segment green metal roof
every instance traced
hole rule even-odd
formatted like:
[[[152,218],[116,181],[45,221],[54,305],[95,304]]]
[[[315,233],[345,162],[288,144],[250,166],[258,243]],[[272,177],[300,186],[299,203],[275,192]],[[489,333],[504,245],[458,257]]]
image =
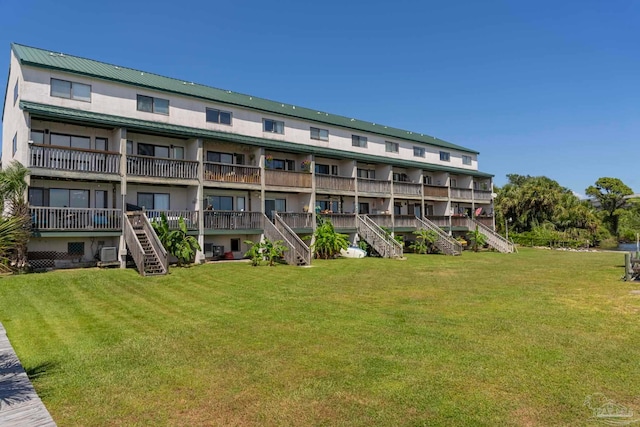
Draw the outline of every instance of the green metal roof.
[[[21,64],[42,68],[47,68],[161,91],[189,96],[224,104],[254,109],[275,114],[327,124],[388,137],[412,141],[474,154],[479,154],[478,152],[431,136],[355,119],[256,97],[166,77],[151,73],[83,58],[26,46],[13,43],[12,49]]]
[[[104,114],[26,101],[20,101],[20,108],[31,113],[32,117],[47,119],[51,118],[74,123],[113,127],[122,127],[132,131],[150,132],[157,134],[167,134],[181,138],[193,138],[212,139],[244,144],[289,152],[313,154],[329,158],[344,159],[346,158],[368,163],[380,163],[389,164],[400,167],[415,168],[432,171],[441,171],[478,177],[493,177],[493,175],[475,170],[464,169],[374,155],[357,153],[347,151],[274,140],[237,134],[175,125],[157,122]]]

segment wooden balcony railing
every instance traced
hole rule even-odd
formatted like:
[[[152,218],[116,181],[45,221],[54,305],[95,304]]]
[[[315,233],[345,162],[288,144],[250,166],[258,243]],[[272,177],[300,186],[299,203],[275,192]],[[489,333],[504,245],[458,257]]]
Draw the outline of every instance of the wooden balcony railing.
[[[74,148],[35,144],[29,145],[30,154],[29,162],[29,167],[41,168],[57,170],[62,170],[92,172],[111,174],[118,174],[120,170],[120,154],[111,152]]]
[[[329,219],[332,223],[335,229],[355,229],[356,225],[356,214],[331,213],[327,214],[320,214],[321,217]]]
[[[178,210],[145,210],[144,212],[151,223],[156,221],[160,221],[162,214],[165,214],[167,218],[167,222],[170,229],[179,229],[179,219],[183,217],[186,226],[188,230],[198,230],[198,211]]]
[[[313,218],[311,213],[294,213],[278,212],[278,214],[285,223],[292,229],[304,229],[313,228]]]
[[[417,183],[397,182],[394,181],[393,186],[395,195],[401,195],[418,196],[418,197],[422,196],[422,185]]]
[[[490,191],[478,190],[474,190],[474,199],[477,200],[491,200],[492,198],[492,192]]]
[[[451,226],[454,227],[463,227],[468,228],[469,224],[469,218],[465,216],[452,216],[451,219]]]
[[[449,227],[450,223],[449,218],[449,216],[435,216],[431,215],[426,218],[436,225],[440,227]]]
[[[402,227],[403,228],[417,228],[417,221],[415,215],[395,215],[394,218],[394,227],[398,228]]]
[[[463,199],[468,200],[472,199],[472,191],[471,189],[459,188],[452,188],[454,187],[450,188],[451,194],[450,192],[452,200],[453,199]]]
[[[368,214],[367,216],[380,227],[385,227],[391,229],[393,226],[392,218],[390,214]]]
[[[132,175],[166,178],[197,179],[198,175],[198,162],[192,161],[172,159],[133,155],[127,155],[127,174]]]
[[[203,166],[204,170],[204,179],[210,181],[241,183],[261,184],[260,167],[251,166],[233,165],[220,163],[204,162]]]
[[[121,230],[122,224],[122,211],[118,209],[82,208],[37,207],[30,207],[30,212],[33,228],[38,231],[68,230],[90,230],[117,231]]]
[[[271,170],[267,169],[265,172],[265,181],[266,185],[296,187],[307,188],[311,188],[312,184],[311,180],[312,176],[309,172],[298,172],[278,170]]]
[[[475,217],[475,220],[481,224],[482,224],[492,229],[493,230],[494,229],[493,218],[494,217],[486,216],[477,216],[479,217]]]
[[[447,198],[449,194],[448,191],[448,187],[428,185],[424,184],[424,197],[440,197]]]
[[[235,230],[262,230],[264,227],[264,220],[265,216],[260,212],[230,211],[203,211],[204,227],[206,229]]]
[[[358,192],[385,194],[390,194],[391,190],[391,182],[384,180],[379,180],[362,178],[358,178]]]
[[[352,192],[355,191],[355,178],[328,175],[316,174],[316,189],[325,190],[331,190],[348,191]]]

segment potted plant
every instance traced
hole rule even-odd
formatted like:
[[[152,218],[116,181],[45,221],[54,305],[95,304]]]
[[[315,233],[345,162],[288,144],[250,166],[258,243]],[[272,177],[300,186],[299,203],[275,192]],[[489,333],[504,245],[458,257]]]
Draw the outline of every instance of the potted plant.
[[[311,161],[309,160],[303,160],[301,163],[301,170],[305,172],[311,172]]]
[[[265,167],[271,169],[273,166],[273,156],[271,155],[267,155],[265,158]]]

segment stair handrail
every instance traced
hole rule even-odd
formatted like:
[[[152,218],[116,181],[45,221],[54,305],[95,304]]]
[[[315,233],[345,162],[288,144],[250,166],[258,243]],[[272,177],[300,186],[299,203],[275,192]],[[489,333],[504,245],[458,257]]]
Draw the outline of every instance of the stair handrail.
[[[144,255],[144,251],[141,244],[136,236],[134,231],[133,226],[130,221],[129,215],[125,215],[124,228],[125,241],[127,246],[128,246],[135,264],[138,269],[139,273],[143,276],[145,276]]]
[[[273,214],[275,222],[274,224],[279,231],[284,235],[285,233],[282,231],[286,231],[286,233],[290,238],[289,240],[297,254],[299,256],[302,258],[306,265],[311,265],[311,250],[302,240],[286,223],[278,214],[275,210]]]
[[[142,213],[141,212],[143,230],[144,230],[146,235],[162,265],[164,270],[164,272],[168,272],[168,257],[167,252],[160,240],[157,234],[153,228],[146,214]]]
[[[488,240],[492,239],[498,242],[497,244],[493,244],[488,241],[489,244],[497,249],[502,252],[510,253],[515,252],[515,245],[489,227],[476,220],[473,218],[469,218],[469,229],[477,227],[486,233],[482,233],[486,235]]]
[[[418,224],[422,225],[426,228],[430,230],[434,231],[438,234],[439,238],[436,244],[443,241],[451,247],[453,254],[457,253],[461,254],[463,250],[461,243],[454,239],[445,232],[438,226],[431,221],[426,218],[420,218],[416,216]]]
[[[296,265],[296,253],[294,245],[280,232],[269,218],[265,214],[264,223],[264,232],[266,237],[273,241],[278,240],[282,240],[284,243],[288,250],[283,252],[283,256],[288,265]],[[274,238],[273,236],[277,236]]]
[[[360,221],[366,228],[368,230],[373,233],[380,240],[388,246],[392,250],[388,257],[396,257],[400,258],[403,256],[403,252],[402,245],[390,236],[387,236],[381,228],[372,220],[365,214],[361,214],[356,216],[356,222]],[[386,254],[380,254],[384,256]]]

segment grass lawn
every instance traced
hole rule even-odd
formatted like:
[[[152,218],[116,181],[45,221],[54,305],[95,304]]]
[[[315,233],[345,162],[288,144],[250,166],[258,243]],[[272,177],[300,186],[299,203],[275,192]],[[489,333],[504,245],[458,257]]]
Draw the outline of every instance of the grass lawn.
[[[405,261],[378,259],[315,261],[312,269],[283,266],[254,268],[242,263],[212,264],[177,270],[164,277],[141,278],[134,270],[75,270],[0,278],[0,319],[42,399],[59,425],[430,425],[456,426],[463,425],[586,425],[592,412],[582,404],[587,396],[598,392],[618,403],[640,411],[640,296],[629,294],[640,285],[621,281],[623,254],[563,252],[523,249],[519,255],[465,252],[462,257],[408,255]]]

